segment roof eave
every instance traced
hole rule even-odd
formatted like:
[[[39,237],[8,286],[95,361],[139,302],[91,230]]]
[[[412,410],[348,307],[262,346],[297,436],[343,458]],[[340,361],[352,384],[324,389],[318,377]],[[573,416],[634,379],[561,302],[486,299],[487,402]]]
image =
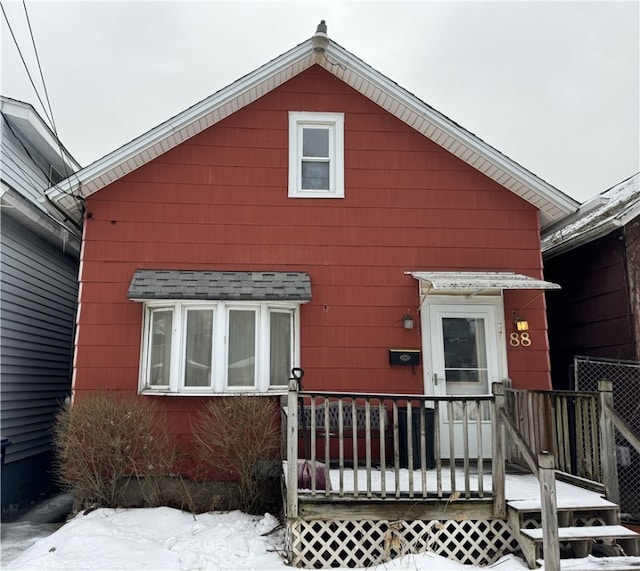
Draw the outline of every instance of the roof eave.
[[[579,233],[575,233],[567,238],[550,245],[546,245],[544,239],[542,242],[542,252],[545,259],[549,259],[575,249],[581,246],[594,241],[607,235],[619,228],[623,227],[640,215],[640,202],[637,205],[595,227],[586,227],[584,232]]]
[[[235,101],[242,96],[246,97],[245,105],[274,89],[301,71],[293,71],[294,66],[305,69],[317,62],[311,44],[311,40],[307,40],[285,53],[170,119],[103,157],[47,191],[52,200],[63,203],[70,209],[74,208],[73,199],[68,195],[75,194],[85,198],[90,195],[216,123],[239,109],[242,105],[234,105]]]
[[[316,63],[446,150],[536,207],[540,211],[541,228],[545,229],[579,208],[578,203],[431,107],[331,40],[324,50],[315,51],[311,38],[221,90],[88,166],[54,188],[47,191],[51,198],[73,212],[77,208],[72,193],[85,197],[136,169],[277,87],[290,78]]]
[[[71,228],[48,212],[40,209],[15,190],[4,183],[0,190],[2,207],[6,214],[20,221],[20,223],[30,228],[46,241],[54,245],[57,249],[78,259],[80,254],[81,238],[80,233]]]
[[[385,109],[451,153],[540,209],[543,229],[577,210],[580,203],[558,190],[427,104],[335,43],[330,42],[326,52],[335,62],[323,57],[319,64]],[[408,112],[401,112],[394,100],[399,101]]]
[[[81,168],[81,166],[58,139],[56,135],[37,112],[31,104],[3,96],[1,96],[0,103],[2,113],[17,123],[18,130],[20,130],[19,123],[23,122],[23,129],[27,123],[41,140],[43,144],[51,150],[48,154],[47,160],[60,161],[60,165],[53,165],[59,168],[75,172]],[[37,143],[33,140],[32,145]]]

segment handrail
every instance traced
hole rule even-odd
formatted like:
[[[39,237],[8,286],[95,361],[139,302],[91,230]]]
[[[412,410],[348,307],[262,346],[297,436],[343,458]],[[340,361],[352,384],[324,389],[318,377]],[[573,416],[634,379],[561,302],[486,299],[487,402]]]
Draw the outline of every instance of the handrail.
[[[490,394],[472,395],[429,395],[417,394],[395,393],[362,393],[315,391],[306,389],[298,392],[299,396],[311,396],[331,398],[379,399],[390,400],[420,400],[428,402],[434,401],[439,402],[470,401],[492,401],[494,397]]]
[[[611,419],[615,427],[622,435],[634,448],[640,455],[640,438],[635,433],[628,423],[608,404],[605,406],[605,412]]]
[[[505,412],[504,410],[500,410],[500,420],[504,425],[513,441],[517,445],[533,475],[539,478],[539,467],[533,452],[515,425]]]
[[[605,480],[602,454],[606,451],[601,445],[599,436],[601,431],[599,418],[601,406],[599,400],[601,393],[581,391],[558,391],[515,389],[510,387],[505,389],[506,397],[506,408],[509,417],[522,436],[534,458],[539,453],[545,451],[553,453],[556,469],[567,474],[602,484]],[[522,457],[529,464],[530,457]]]
[[[554,454],[548,451],[542,451],[537,455],[537,459],[526,438],[505,409],[505,391],[522,392],[522,390],[508,388],[502,383],[494,383],[493,390],[497,403],[497,412],[501,429],[511,437],[511,441],[521,453],[534,476],[539,482],[541,502],[540,510],[543,533],[543,548],[545,556],[545,565],[550,569],[560,569],[560,552],[558,540],[558,529]],[[502,510],[506,511],[505,506],[496,505],[496,511]],[[513,531],[518,536],[519,530]]]

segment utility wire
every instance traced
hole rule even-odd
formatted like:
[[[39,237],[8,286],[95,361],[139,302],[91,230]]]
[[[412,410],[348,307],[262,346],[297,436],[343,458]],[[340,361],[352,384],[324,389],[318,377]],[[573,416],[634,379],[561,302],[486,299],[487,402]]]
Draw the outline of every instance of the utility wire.
[[[26,1],[23,0],[23,5],[27,23],[39,72],[50,115],[49,115],[53,131],[59,143],[58,135],[48,92],[43,74],[39,56],[37,49],[31,24],[27,9]],[[65,172],[66,170],[66,164],[64,160],[64,154],[63,149],[60,149],[63,156],[63,162],[65,165]],[[68,176],[67,172],[64,173]]]
[[[45,178],[51,186],[57,188],[60,192],[73,198],[76,200],[82,213],[84,213],[84,199],[80,196],[78,196],[63,189],[53,182],[48,172],[40,166],[39,162],[34,158],[20,136],[16,133],[7,117],[4,113],[0,113],[10,131],[22,147],[26,154],[34,165],[42,172]],[[45,193],[45,198],[56,207],[56,209],[64,216],[65,221],[69,221],[80,231],[82,231],[82,226],[80,225],[57,205],[51,201]]]
[[[36,44],[25,0],[23,0],[23,5],[32,43],[45,96],[48,106],[53,131],[58,144],[65,176],[65,178],[69,178],[70,175],[66,160],[66,153],[58,134],[53,112],[46,84],[44,77]]]
[[[47,89],[33,32],[25,0],[23,0],[23,6],[34,52],[44,92],[48,107],[49,114],[42,100],[32,78],[25,60],[23,56],[12,28],[9,22],[4,6],[0,1],[2,11],[25,69],[40,103],[46,116],[49,120],[57,143],[58,143],[62,164],[64,170],[65,178],[69,178],[70,175],[66,159],[68,155],[58,135],[51,104]],[[64,194],[71,196],[78,200],[83,211],[84,209],[84,202],[81,196],[77,196],[63,189],[52,181],[46,173],[46,176],[50,184]]]
[[[53,123],[52,118],[48,115],[47,110],[41,98],[33,80],[31,74],[24,58],[21,50],[6,13],[4,6],[2,2],[0,2],[0,6],[6,22],[19,54],[29,79],[39,101],[47,118],[52,125]]]

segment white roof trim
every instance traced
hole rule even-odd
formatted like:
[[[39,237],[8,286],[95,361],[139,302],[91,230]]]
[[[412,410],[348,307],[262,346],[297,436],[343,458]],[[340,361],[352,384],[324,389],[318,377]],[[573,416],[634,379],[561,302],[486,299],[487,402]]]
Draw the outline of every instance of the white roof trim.
[[[559,285],[554,283],[511,272],[443,272],[411,271],[405,273],[420,281],[422,293],[428,293],[432,291],[439,294],[450,293],[462,293],[497,292],[507,289],[513,290],[532,289],[541,289],[545,290],[560,289]]]
[[[18,220],[47,241],[51,243],[63,252],[68,254],[77,259],[79,258],[81,239],[80,233],[64,224],[47,212],[40,209],[22,195],[2,182],[0,189],[0,207],[5,214]]]
[[[603,237],[617,229],[625,226],[640,215],[640,173],[638,173],[584,203],[577,212],[552,227],[543,236],[541,245],[544,256],[548,259]]]
[[[68,193],[88,196],[250,103],[316,63],[392,114],[464,161],[539,209],[542,228],[547,227],[578,208],[579,203],[539,178],[395,83],[331,40],[324,51],[314,51],[313,42],[309,39],[237,81],[95,162],[58,185]],[[49,189],[50,197],[71,209],[78,207],[69,196],[55,189]]]
[[[30,126],[30,131],[42,141],[44,147],[28,133],[24,134],[29,140],[32,145],[38,147],[39,151],[43,154],[45,159],[51,162],[61,164],[52,164],[58,169],[62,168],[63,163],[70,171],[74,172],[81,168],[80,164],[75,160],[44,121],[31,104],[0,95],[0,111],[8,117],[19,131],[24,131],[26,126]]]

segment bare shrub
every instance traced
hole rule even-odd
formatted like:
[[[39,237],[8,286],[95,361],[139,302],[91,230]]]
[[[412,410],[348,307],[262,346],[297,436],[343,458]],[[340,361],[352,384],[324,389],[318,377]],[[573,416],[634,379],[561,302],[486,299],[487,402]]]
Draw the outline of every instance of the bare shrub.
[[[264,483],[273,471],[274,462],[280,458],[279,400],[273,398],[256,396],[214,397],[194,420],[194,435],[202,461],[217,469],[225,471],[231,477],[237,477],[242,508],[247,513],[263,513],[265,504]]]
[[[67,405],[58,413],[54,427],[54,443],[56,451],[54,470],[59,481],[73,491],[81,506],[93,505],[116,507],[126,504],[126,491],[133,478],[137,480],[147,505],[162,505],[162,493],[159,476],[168,473],[174,460],[174,452],[167,430],[168,424],[152,401],[132,395],[114,395],[106,393],[99,393],[82,398],[72,405]]]

